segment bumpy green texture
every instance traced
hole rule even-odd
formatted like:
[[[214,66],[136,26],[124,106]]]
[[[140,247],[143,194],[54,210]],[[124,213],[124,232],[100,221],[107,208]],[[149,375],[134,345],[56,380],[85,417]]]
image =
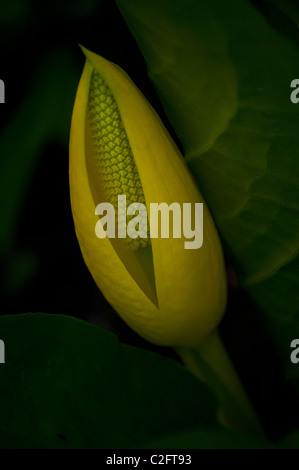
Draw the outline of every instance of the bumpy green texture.
[[[93,70],[90,85],[88,104],[89,125],[92,136],[93,144],[96,156],[96,163],[99,174],[100,184],[103,184],[105,198],[105,202],[112,203],[115,209],[116,223],[127,224],[129,220],[133,216],[127,216],[125,211],[118,212],[118,195],[126,195],[127,208],[130,204],[138,202],[145,205],[145,200],[141,183],[137,169],[126,132],[124,128],[117,104],[111,91],[103,79],[96,70]],[[147,246],[150,242],[150,238],[139,238],[133,239],[127,236],[125,239],[132,249],[136,249]],[[140,213],[140,231],[147,223],[147,216]]]

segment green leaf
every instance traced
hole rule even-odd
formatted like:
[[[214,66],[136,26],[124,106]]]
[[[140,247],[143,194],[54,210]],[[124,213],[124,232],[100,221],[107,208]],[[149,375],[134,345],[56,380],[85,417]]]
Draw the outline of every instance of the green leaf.
[[[297,255],[298,251],[299,167],[299,106],[290,102],[290,82],[298,76],[299,53],[294,42],[276,32],[254,6],[245,0],[210,1],[150,0],[117,0],[118,4],[146,60],[150,76],[160,96],[168,117],[183,145],[188,163],[213,215],[223,240],[226,252],[236,267],[241,285],[245,288],[259,308],[264,326],[271,332],[286,366],[290,366],[289,353],[290,338],[299,330],[298,301],[297,289],[299,278]]]
[[[167,113],[175,127],[175,131],[184,145],[188,145],[188,152],[206,149],[227,126],[230,120],[235,113],[237,104],[237,87],[235,71],[231,62],[227,60],[227,49],[226,38],[219,24],[213,20],[203,3],[194,0],[183,2],[178,0],[161,2],[147,0],[122,2],[121,0],[117,2],[135,37],[147,62],[149,74],[159,94]]]
[[[70,317],[35,313],[0,317],[0,337],[5,343],[5,363],[0,365],[0,447],[9,448],[118,448],[142,446],[146,442],[173,432],[182,432],[189,427],[199,425],[217,429],[215,414],[215,402],[209,390],[194,377],[180,364],[147,351],[119,344],[115,335],[98,327]]]
[[[262,445],[254,439],[237,434],[227,429],[218,429],[206,427],[204,428],[197,427],[183,433],[171,434],[150,442],[146,447],[153,449],[253,449],[272,448],[270,442],[268,445],[264,444]]]
[[[299,46],[299,5],[297,0],[251,0],[254,4],[264,16],[271,26],[275,29],[281,34],[289,38],[293,41]]]

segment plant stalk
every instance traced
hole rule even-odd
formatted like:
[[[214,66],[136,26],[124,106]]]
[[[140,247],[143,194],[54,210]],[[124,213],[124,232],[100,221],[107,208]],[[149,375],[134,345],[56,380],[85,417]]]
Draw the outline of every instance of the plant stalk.
[[[195,348],[191,349],[180,347],[175,348],[176,352],[181,358],[188,369],[197,377],[201,380],[207,383],[214,392],[219,401],[220,407],[218,417],[219,421],[225,426],[240,433],[266,439],[266,437],[258,418],[245,392],[238,376],[222,343],[217,330],[215,330],[208,339]]]

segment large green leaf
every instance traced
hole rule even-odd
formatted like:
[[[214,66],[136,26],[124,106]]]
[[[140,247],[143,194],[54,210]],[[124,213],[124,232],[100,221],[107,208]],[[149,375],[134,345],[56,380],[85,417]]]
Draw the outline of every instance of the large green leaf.
[[[173,432],[182,432],[189,427],[199,425],[217,430],[215,414],[215,402],[208,389],[176,362],[147,351],[119,344],[115,335],[98,327],[71,317],[41,314],[23,314],[0,317],[0,338],[5,342],[5,363],[0,365],[0,447],[69,448],[118,448],[142,446],[145,442]]]
[[[184,432],[168,435],[150,442],[147,446],[152,449],[231,449],[244,449],[275,448],[269,443],[268,445],[263,442],[263,445],[254,439],[233,432],[226,429],[215,429],[207,427],[203,428],[197,427],[198,428],[191,429]]]
[[[290,102],[290,82],[298,76],[299,53],[294,42],[280,34],[251,3],[245,0],[188,0],[183,2],[179,0],[116,0],[146,60],[149,74],[160,96],[168,117],[184,147],[186,158],[213,215],[223,240],[226,251],[236,268],[241,283],[258,306],[264,325],[272,334],[287,367],[292,366],[289,359],[290,341],[299,329],[298,302],[298,241],[299,219],[298,215],[299,163],[299,107]],[[292,370],[293,378],[298,376],[298,368],[296,373]]]

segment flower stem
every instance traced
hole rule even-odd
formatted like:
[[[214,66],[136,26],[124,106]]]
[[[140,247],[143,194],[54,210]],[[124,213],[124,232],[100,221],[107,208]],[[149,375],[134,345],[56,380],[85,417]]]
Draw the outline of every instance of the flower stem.
[[[197,347],[192,349],[182,347],[174,348],[187,367],[194,375],[208,384],[214,392],[220,402],[219,419],[222,424],[236,431],[249,435],[266,438],[257,416],[246,394],[219,336],[218,331],[214,331],[207,340],[206,340]]]

